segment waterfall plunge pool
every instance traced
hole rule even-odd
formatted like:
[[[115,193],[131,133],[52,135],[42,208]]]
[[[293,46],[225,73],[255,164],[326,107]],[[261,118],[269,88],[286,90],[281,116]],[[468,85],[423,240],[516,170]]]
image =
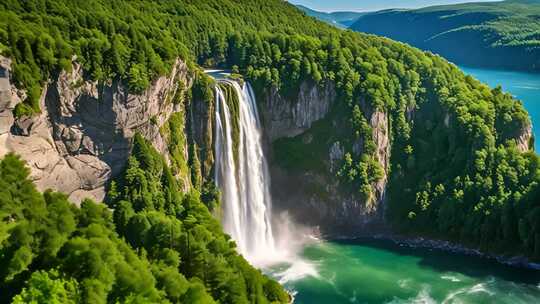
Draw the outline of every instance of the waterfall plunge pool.
[[[300,256],[308,266],[307,270],[300,265],[279,265],[266,269],[266,273],[280,281],[295,296],[295,303],[305,304],[320,303],[457,303],[506,303],[510,304],[529,303],[540,303],[540,272],[535,270],[520,269],[508,266],[483,258],[452,253],[434,249],[403,247],[389,240],[360,239],[356,240],[321,241],[307,245],[303,250]]]

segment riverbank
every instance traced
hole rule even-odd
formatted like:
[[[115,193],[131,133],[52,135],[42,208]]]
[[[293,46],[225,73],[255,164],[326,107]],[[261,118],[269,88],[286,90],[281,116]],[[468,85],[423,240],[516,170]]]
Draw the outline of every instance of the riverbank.
[[[413,237],[385,232],[386,233],[377,233],[370,235],[344,236],[342,235],[320,235],[321,239],[330,240],[344,241],[381,240],[390,241],[401,247],[418,248],[433,250],[437,250],[454,254],[478,257],[489,260],[495,261],[501,264],[517,268],[521,268],[540,271],[540,263],[533,262],[528,257],[521,255],[513,256],[489,253],[460,244],[445,240],[439,240],[422,237]]]

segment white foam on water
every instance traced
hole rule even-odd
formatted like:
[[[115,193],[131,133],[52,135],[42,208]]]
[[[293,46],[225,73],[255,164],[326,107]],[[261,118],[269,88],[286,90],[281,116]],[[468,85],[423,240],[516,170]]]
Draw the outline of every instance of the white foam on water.
[[[467,292],[467,290],[466,288],[462,288],[460,289],[452,292],[448,294],[444,300],[443,300],[442,304],[457,304],[462,303],[461,300],[455,298],[458,296]]]
[[[415,297],[407,299],[398,299],[396,298],[386,304],[406,304],[404,303],[411,304],[437,304],[437,302],[431,295],[431,289],[429,285],[424,284],[419,292]]]
[[[481,293],[485,293],[491,296],[493,296],[495,293],[489,290],[486,283],[479,283],[471,287],[467,292],[468,294]]]
[[[471,296],[481,294],[485,294],[491,297],[496,295],[496,292],[493,291],[488,287],[495,283],[495,278],[490,278],[488,281],[475,284],[473,286],[461,288],[455,291],[450,292],[445,298],[441,304],[452,304],[456,303],[458,304],[463,302],[458,298],[461,296],[467,296],[467,295]]]
[[[408,289],[409,287],[409,285],[411,281],[410,279],[400,279],[402,280],[398,280],[398,284],[400,288],[404,289]]]
[[[431,297],[430,292],[430,287],[428,286],[424,286],[419,293],[416,298],[412,299],[412,303],[419,304],[433,304],[438,303]]]
[[[307,277],[320,278],[319,274],[317,270],[317,266],[315,263],[306,261],[301,259],[299,259],[291,264],[284,270],[280,272],[273,274],[278,280],[280,284],[285,284],[307,278]]]
[[[495,292],[492,291],[487,287],[495,283],[495,278],[491,277],[485,282],[484,282],[476,284],[467,291],[468,294],[481,293],[485,293],[491,296],[495,295]]]
[[[458,278],[454,276],[450,275],[445,275],[441,276],[441,279],[446,280],[453,282],[460,282],[462,281]]]

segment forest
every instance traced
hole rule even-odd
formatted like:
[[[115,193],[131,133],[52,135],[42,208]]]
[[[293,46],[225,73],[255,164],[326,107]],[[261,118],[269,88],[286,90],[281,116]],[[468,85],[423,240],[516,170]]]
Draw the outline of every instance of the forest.
[[[133,93],[143,92],[156,77],[169,71],[175,58],[183,58],[194,72],[202,67],[225,67],[242,73],[261,97],[273,87],[292,99],[302,83],[335,83],[337,101],[329,116],[317,124],[315,141],[305,145],[296,137],[275,142],[273,148],[290,171],[321,164],[315,161],[336,139],[344,143],[346,156],[337,175],[345,191],[355,192],[369,202],[372,196],[372,184],[382,177],[368,119],[375,110],[389,114],[392,146],[387,221],[396,230],[454,240],[498,252],[522,253],[540,259],[539,157],[532,151],[519,151],[515,138],[531,125],[527,114],[520,102],[499,88],[491,89],[438,56],[380,37],[337,29],[309,17],[283,0],[124,1],[8,0],[0,2],[0,53],[13,59],[13,77],[18,88],[27,90],[27,99],[16,107],[16,116],[31,116],[40,111],[39,100],[44,84],[63,69],[70,70],[73,59],[83,64],[87,78],[101,83],[120,78]],[[28,178],[28,171],[15,155],[7,155],[1,164],[0,227],[1,301],[12,298],[19,304],[46,296],[59,302],[124,303],[191,302],[196,299],[204,303],[288,302],[288,297],[281,287],[253,268],[234,251],[234,244],[221,230],[218,221],[211,216],[207,206],[217,205],[212,191],[201,196],[202,187],[191,193],[182,193],[164,160],[138,135],[124,173],[113,182],[104,205],[86,201],[78,208],[68,203],[64,195],[52,192],[38,193]],[[211,99],[211,83],[203,81],[191,93]],[[333,129],[328,123],[337,117],[341,124]],[[414,109],[422,119],[412,120],[408,117]],[[361,139],[360,154],[352,148]]]
[[[216,195],[202,195],[196,190],[189,193],[182,193],[175,178],[161,156],[138,134],[134,139],[133,152],[123,173],[111,186],[107,205],[84,200],[79,207],[69,202],[64,194],[52,192],[39,193],[28,178],[29,170],[17,156],[9,153],[0,163],[0,214],[2,221],[0,228],[0,302],[27,303],[262,303],[289,303],[289,296],[278,283],[264,276],[235,251],[235,244],[221,229],[219,222],[211,214],[207,206],[217,199]]]
[[[538,72],[540,68],[539,38],[540,28],[537,17],[540,12],[540,2],[533,0],[508,0],[504,1],[482,2],[429,7],[415,10],[388,10],[362,15],[349,29],[383,36],[413,45],[413,46],[439,54],[451,61],[461,65],[477,67]]]

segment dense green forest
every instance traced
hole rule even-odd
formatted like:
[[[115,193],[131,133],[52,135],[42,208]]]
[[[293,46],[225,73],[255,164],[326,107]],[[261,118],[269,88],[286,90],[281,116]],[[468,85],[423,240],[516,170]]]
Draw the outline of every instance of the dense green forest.
[[[335,83],[337,102],[329,115],[311,129],[315,140],[305,144],[299,137],[277,141],[273,148],[283,166],[291,171],[320,166],[331,144],[338,140],[344,144],[346,155],[338,174],[345,190],[362,195],[369,204],[372,196],[371,184],[381,178],[381,169],[376,157],[369,117],[375,110],[388,114],[392,149],[387,215],[390,224],[397,229],[457,240],[487,249],[525,253],[540,258],[540,203],[537,199],[539,175],[538,158],[533,152],[517,152],[515,138],[531,124],[520,102],[498,88],[490,89],[438,56],[383,38],[338,29],[309,17],[291,5],[279,0],[224,0],[128,1],[6,0],[0,3],[0,51],[14,60],[12,73],[18,87],[28,89],[28,99],[17,107],[17,115],[30,115],[40,110],[37,101],[44,83],[63,69],[70,69],[73,56],[84,66],[87,78],[103,82],[121,78],[133,93],[141,92],[158,76],[167,72],[177,57],[185,59],[194,70],[199,66],[227,67],[240,72],[252,83],[259,97],[275,86],[293,102],[301,82],[319,85],[329,82]],[[1,296],[23,302],[36,295],[54,292],[60,302],[94,299],[98,302],[191,302],[192,297],[223,303],[286,301],[287,297],[276,283],[265,278],[234,252],[234,248],[203,204],[216,205],[212,194],[180,193],[173,176],[159,155],[140,137],[135,137],[133,152],[124,174],[112,184],[107,200],[114,212],[90,202],[83,203],[80,209],[70,206],[63,195],[50,192],[40,195],[27,180],[21,163],[12,155],[3,161],[1,196],[0,257],[3,266]],[[191,93],[211,100],[211,82],[201,81]],[[361,153],[354,152],[353,145],[361,141]]]
[[[123,78],[133,91],[139,92],[145,89],[153,78],[168,71],[176,57],[209,65],[224,63],[231,55],[228,49],[236,45],[245,33],[281,33],[318,35],[330,31],[314,20],[305,16],[290,5],[281,1],[159,1],[91,1],[7,0],[0,3],[0,52],[14,59],[14,79],[19,86],[28,89],[28,99],[16,109],[19,115],[28,114],[39,111],[38,101],[44,82],[60,69],[69,69],[72,57],[76,55],[90,78],[103,81],[115,77]]]
[[[540,24],[537,19],[540,12],[540,2],[536,0],[508,0],[502,1],[479,3],[471,3],[443,6],[436,6],[413,10],[386,10],[361,16],[350,28],[354,30],[388,37],[400,41],[408,43],[414,46],[440,54],[452,62],[468,66],[533,71],[540,71]]]
[[[216,200],[216,195],[201,195],[195,190],[190,193],[181,193],[177,183],[162,157],[139,135],[134,138],[133,152],[123,175],[113,182],[108,197],[108,206],[87,200],[78,207],[68,201],[64,194],[48,191],[41,195],[28,178],[29,171],[15,155],[7,155],[0,163],[0,216],[2,220],[0,227],[0,302],[5,303],[12,299],[13,303],[250,303],[288,303],[289,297],[277,282],[268,279],[252,267],[236,252],[234,243],[222,231],[219,223],[209,212],[206,204]]]

